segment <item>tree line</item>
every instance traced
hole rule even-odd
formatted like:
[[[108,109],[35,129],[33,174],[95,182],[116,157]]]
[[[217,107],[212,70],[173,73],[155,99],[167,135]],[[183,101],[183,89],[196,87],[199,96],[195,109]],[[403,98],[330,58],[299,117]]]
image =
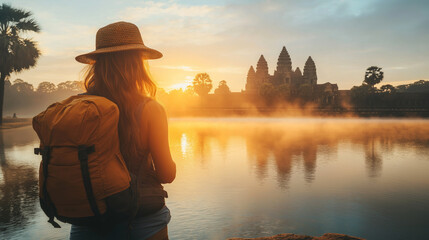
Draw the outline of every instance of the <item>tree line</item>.
[[[80,81],[67,81],[56,84],[47,81],[39,83],[36,88],[31,84],[21,79],[17,79],[12,82],[6,79],[4,86],[5,93],[4,96],[4,112],[5,116],[12,116],[15,112],[18,117],[26,117],[34,115],[40,112],[53,103],[62,100],[66,97],[84,92],[83,83]]]
[[[39,83],[36,88],[32,84],[21,79],[16,79],[13,81],[6,80],[4,86],[4,113],[6,117],[11,117],[16,113],[18,117],[30,117],[42,111],[51,104],[62,100],[70,96],[85,92],[83,81],[67,81],[56,84],[46,81]],[[207,73],[200,73],[195,76],[194,83],[185,89],[174,89],[168,92],[162,88],[159,88],[156,95],[157,99],[169,108],[174,109],[187,108],[194,105],[198,100],[198,96],[205,96],[212,88],[212,81],[210,77]],[[216,95],[223,95],[231,92],[225,80],[222,80],[214,91]]]
[[[206,96],[210,92],[213,87],[212,81],[210,77],[207,73],[198,73],[195,77],[193,81],[192,86],[188,86],[188,91],[192,91],[194,92],[200,96]],[[222,79],[219,83],[218,87],[214,90],[214,94],[218,94],[223,95],[231,93],[226,81]]]
[[[377,87],[375,86],[383,80],[384,75],[382,69],[376,66],[371,66],[366,71],[364,80],[360,86],[354,86],[350,92],[350,100],[353,106],[356,107],[399,108],[428,108],[429,104],[429,81],[424,80],[420,80],[410,84],[399,85],[395,87],[392,85],[388,84]]]

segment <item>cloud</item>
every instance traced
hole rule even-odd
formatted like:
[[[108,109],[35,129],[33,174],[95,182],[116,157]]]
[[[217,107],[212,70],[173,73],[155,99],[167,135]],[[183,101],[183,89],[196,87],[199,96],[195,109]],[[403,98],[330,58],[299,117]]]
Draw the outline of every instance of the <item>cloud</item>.
[[[205,71],[210,72],[226,73],[237,74],[241,74],[245,73],[247,74],[246,70],[248,70],[248,69],[240,67],[235,67],[223,66],[225,67],[220,66],[215,68],[210,68]]]
[[[61,28],[50,29],[43,31],[37,36],[35,38],[39,43],[43,56],[74,56],[78,54],[94,50],[95,48],[95,34],[98,28],[91,26],[78,25],[70,24],[61,24]]]
[[[171,69],[178,70],[182,70],[188,72],[197,72],[201,70],[197,70],[189,66],[169,66],[161,65],[159,66],[155,66],[158,68]]]
[[[306,58],[310,55],[315,59],[318,70],[319,82],[337,82],[342,89],[360,84],[366,67],[373,65],[386,67],[386,77],[391,81],[426,77],[429,73],[425,68],[429,63],[424,54],[429,52],[429,36],[428,32],[429,17],[424,12],[428,10],[429,3],[424,1],[384,0],[371,0],[353,1],[349,0],[301,1],[269,0],[265,1],[229,1],[208,6],[204,3],[189,5],[185,2],[149,3],[136,9],[126,8],[127,14],[134,17],[139,16],[141,29],[146,33],[150,41],[159,44],[167,54],[174,55],[174,62],[168,64],[173,66],[182,61],[212,75],[216,78],[225,79],[230,82],[233,90],[244,88],[248,66],[255,64],[260,54],[264,54],[269,64],[271,74],[274,70],[278,55],[282,46],[286,46],[292,58],[293,67],[303,68]],[[421,66],[407,69],[400,69],[395,66],[411,66],[420,61]],[[191,9],[198,9],[205,14],[199,14]],[[148,15],[144,15],[149,9],[153,12]],[[396,75],[389,71],[402,72]]]
[[[368,66],[375,65],[382,67],[385,71],[385,81],[396,81],[428,78],[429,30],[429,2],[416,0],[314,0],[298,1],[294,0],[212,1],[207,0],[195,1],[134,1],[106,0],[101,13],[97,4],[89,4],[85,11],[92,14],[76,16],[76,8],[71,16],[66,16],[69,12],[53,11],[47,3],[31,4],[42,21],[42,33],[35,36],[45,56],[55,57],[59,59],[66,57],[72,59],[75,55],[94,49],[95,31],[105,23],[122,20],[130,21],[138,25],[146,44],[165,53],[163,58],[153,62],[153,72],[167,86],[184,81],[186,76],[199,72],[208,72],[215,82],[224,78],[233,91],[244,88],[247,71],[250,65],[255,65],[261,53],[265,55],[272,74],[276,66],[278,56],[284,44],[291,55],[293,67],[303,68],[306,59],[310,54],[316,62],[319,82],[338,83],[342,90],[361,83],[364,72]],[[49,70],[48,61],[41,61],[38,68],[64,75],[53,69]],[[67,4],[60,1],[57,8]],[[58,59],[58,63],[71,64]],[[85,5],[85,1],[77,0],[80,4]],[[77,6],[77,2],[67,6]]]
[[[216,7],[209,6],[205,5],[194,5],[188,6],[176,3],[171,1],[167,2],[159,2],[150,1],[146,2],[142,2],[144,6],[128,7],[120,12],[117,16],[129,21],[140,21],[144,19],[148,19],[156,17],[169,17],[173,16],[184,17],[204,17],[211,13]]]
[[[140,28],[144,39],[148,39],[148,42],[153,42],[161,46],[170,46],[173,44],[176,46],[184,46],[189,47],[193,45],[201,46],[205,46],[216,43],[222,42],[224,35],[222,35],[226,25],[227,26],[234,22],[235,17],[232,15],[225,14],[225,6],[219,5],[188,5],[174,1],[162,1],[158,2],[148,1],[133,7],[128,7],[120,11],[114,18],[114,20],[121,20],[130,21],[137,24]]]

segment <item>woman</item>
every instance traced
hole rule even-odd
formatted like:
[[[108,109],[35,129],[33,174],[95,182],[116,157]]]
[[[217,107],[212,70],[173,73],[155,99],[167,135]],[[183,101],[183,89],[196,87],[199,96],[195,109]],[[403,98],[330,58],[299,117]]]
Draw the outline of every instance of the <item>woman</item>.
[[[129,227],[128,222],[117,224],[105,233],[101,233],[89,227],[72,226],[70,239],[124,239],[128,236],[132,239],[168,239],[167,225],[170,220],[170,211],[165,205],[163,188],[161,183],[170,183],[175,179],[176,167],[171,157],[168,141],[168,133],[166,113],[161,105],[155,101],[156,86],[151,79],[145,60],[163,57],[161,53],[144,45],[138,28],[133,24],[125,22],[118,22],[106,26],[98,30],[96,37],[96,50],[76,57],[77,62],[89,64],[85,76],[85,86],[87,90],[87,94],[91,94],[105,97],[117,104],[120,112],[119,126],[120,148],[130,172],[139,178],[140,183],[147,189],[151,189],[150,194],[141,197],[140,201],[145,203]],[[149,157],[145,157],[149,151]]]

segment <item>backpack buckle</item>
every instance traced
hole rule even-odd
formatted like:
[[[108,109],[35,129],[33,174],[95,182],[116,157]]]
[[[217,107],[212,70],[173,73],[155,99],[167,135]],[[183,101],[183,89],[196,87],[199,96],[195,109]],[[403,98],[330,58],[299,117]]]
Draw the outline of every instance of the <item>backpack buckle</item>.
[[[83,145],[79,145],[78,148],[78,156],[79,160],[86,160],[88,159],[88,155],[96,151],[94,145],[89,146]]]
[[[38,155],[41,154],[41,148],[34,148],[34,154]]]

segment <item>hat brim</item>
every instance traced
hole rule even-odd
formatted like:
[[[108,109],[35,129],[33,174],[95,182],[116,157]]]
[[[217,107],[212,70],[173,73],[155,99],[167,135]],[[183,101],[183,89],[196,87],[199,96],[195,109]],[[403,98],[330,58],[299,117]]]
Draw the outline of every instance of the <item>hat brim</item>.
[[[156,59],[160,58],[164,55],[163,54],[155,49],[149,48],[141,44],[129,44],[125,45],[115,46],[110,47],[102,48],[85,54],[79,55],[75,58],[78,62],[86,64],[92,64],[96,62],[97,56],[98,55],[104,53],[132,50],[138,50],[143,52],[143,58],[146,59]]]

